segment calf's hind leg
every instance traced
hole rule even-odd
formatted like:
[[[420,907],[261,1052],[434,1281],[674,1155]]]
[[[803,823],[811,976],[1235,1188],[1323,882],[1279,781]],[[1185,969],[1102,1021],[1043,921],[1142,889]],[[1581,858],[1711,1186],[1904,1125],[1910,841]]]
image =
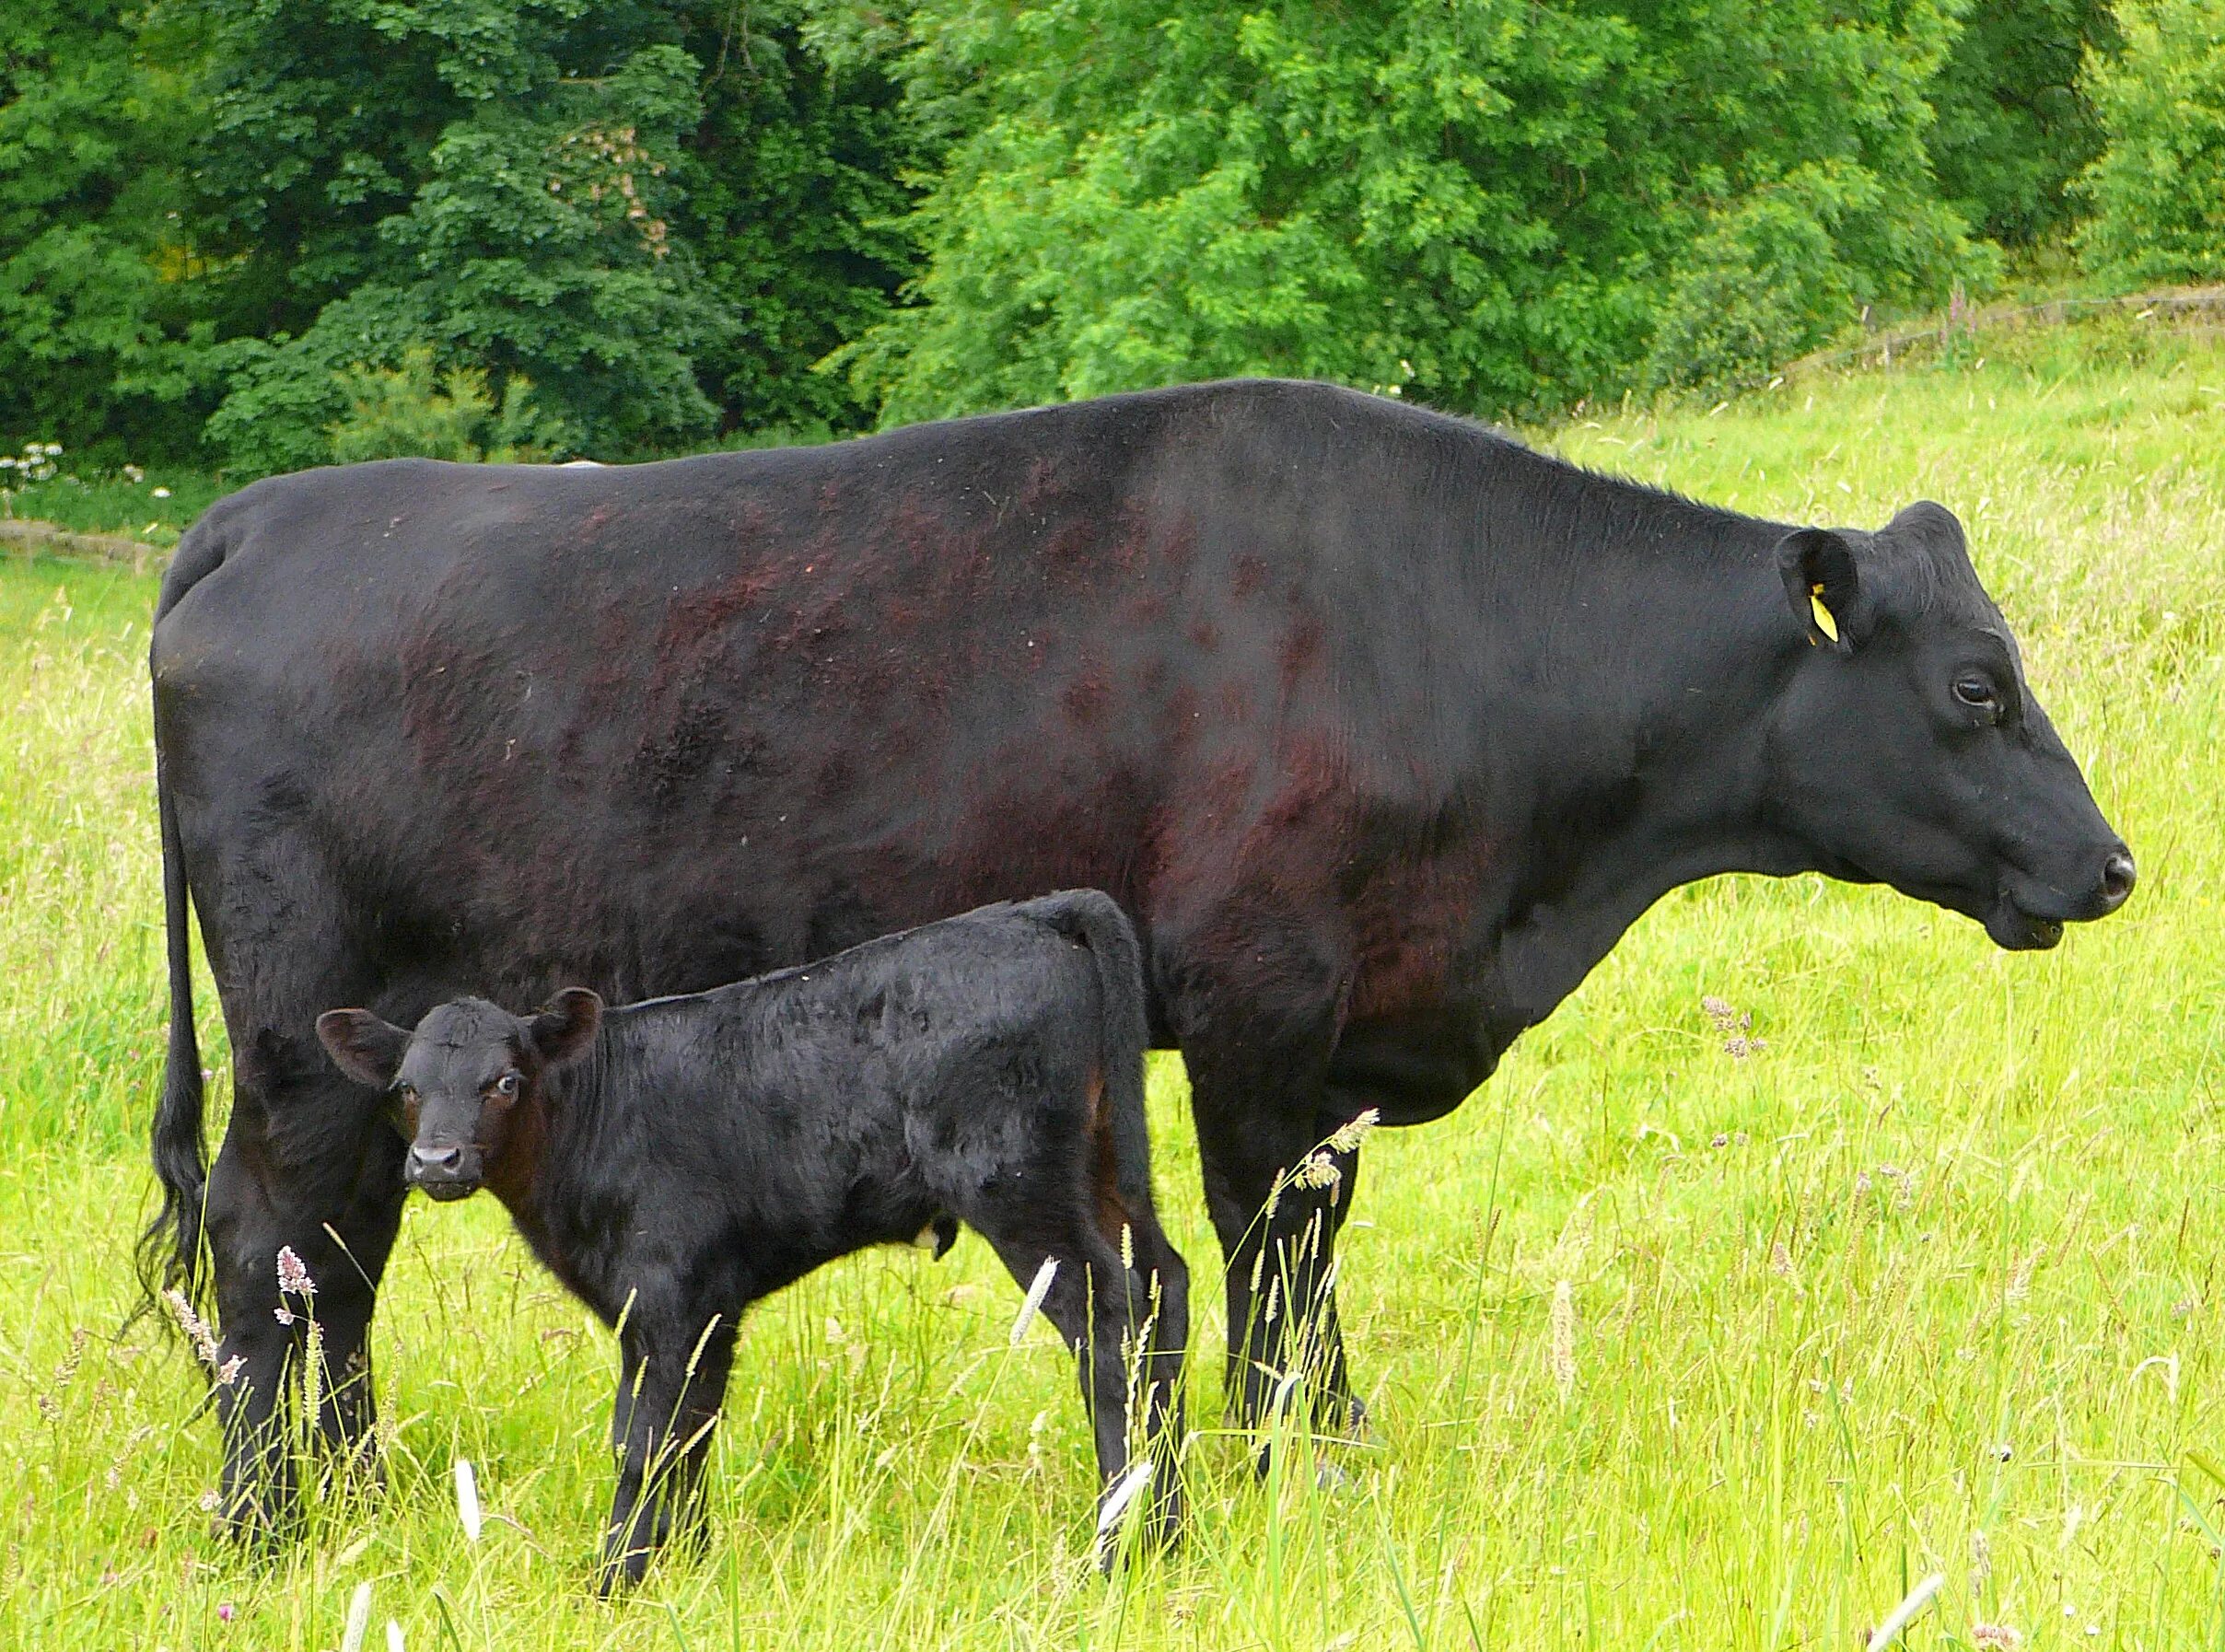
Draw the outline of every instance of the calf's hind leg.
[[[1101,1512],[1131,1465],[1130,1359],[1135,1359],[1135,1392],[1143,1396],[1142,1447],[1153,1467],[1145,1512],[1147,1540],[1158,1545],[1173,1540],[1182,1521],[1182,1502],[1176,1459],[1182,1425],[1180,1379],[1188,1320],[1186,1268],[1148,1212],[1130,1213],[1127,1226],[1134,1269],[1124,1264],[1119,1237],[1102,1234],[1078,1214],[1071,1223],[985,1226],[975,1222],[1022,1288],[1031,1287],[1046,1260],[1057,1264],[1041,1309],[1077,1355],[1082,1397],[1091,1423],[1101,1481]],[[1116,1553],[1119,1523],[1101,1532],[1100,1564],[1109,1566]]]

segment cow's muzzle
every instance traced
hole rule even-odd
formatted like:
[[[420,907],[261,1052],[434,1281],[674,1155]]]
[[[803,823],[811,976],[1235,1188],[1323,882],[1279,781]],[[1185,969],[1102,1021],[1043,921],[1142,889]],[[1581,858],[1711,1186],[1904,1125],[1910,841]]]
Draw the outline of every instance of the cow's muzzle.
[[[2067,923],[2096,920],[2115,912],[2129,897],[2137,882],[2137,866],[2122,843],[2110,845],[2095,859],[2093,871],[2084,889],[2072,893],[2024,875],[2006,878],[1984,921],[1989,937],[2004,949],[2049,949],[2060,941]]]

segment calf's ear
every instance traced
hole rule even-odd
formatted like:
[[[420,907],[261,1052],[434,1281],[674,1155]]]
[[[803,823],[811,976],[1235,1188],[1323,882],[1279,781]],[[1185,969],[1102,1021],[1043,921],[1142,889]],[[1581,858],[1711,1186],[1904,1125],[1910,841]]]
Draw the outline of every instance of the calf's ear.
[[[360,1083],[381,1091],[391,1087],[408,1044],[410,1033],[361,1008],[338,1008],[320,1014],[316,1025],[319,1039],[341,1071]]]
[[[1843,535],[1826,529],[1805,528],[1785,535],[1777,547],[1778,567],[1791,605],[1812,645],[1831,647],[1842,654],[1849,654],[1867,633],[1859,577],[1852,547]]]
[[[545,1061],[557,1065],[576,1059],[590,1049],[598,1033],[604,1003],[595,992],[583,988],[569,988],[559,993],[528,1023],[534,1046]]]

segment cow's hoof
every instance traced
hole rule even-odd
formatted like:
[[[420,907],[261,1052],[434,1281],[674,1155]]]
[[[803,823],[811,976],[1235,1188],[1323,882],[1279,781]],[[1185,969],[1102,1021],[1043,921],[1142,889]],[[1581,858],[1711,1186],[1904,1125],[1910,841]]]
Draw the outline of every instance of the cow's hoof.
[[[1364,1442],[1369,1436],[1369,1413],[1365,1401],[1355,1392],[1324,1394],[1318,1411],[1318,1422],[1322,1430],[1354,1443]]]

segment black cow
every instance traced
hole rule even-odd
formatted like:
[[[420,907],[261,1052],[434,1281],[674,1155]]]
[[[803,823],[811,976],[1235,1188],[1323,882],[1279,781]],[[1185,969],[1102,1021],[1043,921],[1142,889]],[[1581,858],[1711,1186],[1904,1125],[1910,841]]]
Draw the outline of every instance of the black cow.
[[[604,1555],[603,1583],[639,1579],[650,1555],[688,1515],[728,1379],[740,1318],[750,1304],[833,1259],[872,1244],[954,1237],[953,1217],[980,1230],[1023,1286],[1054,1263],[1040,1306],[1077,1354],[1108,1497],[1128,1470],[1130,1357],[1153,1472],[1147,1531],[1170,1537],[1180,1511],[1171,1451],[1180,1431],[1179,1373],[1187,1330],[1186,1272],[1153,1214],[1143,1094],[1146,1030],[1139,952],[1128,923],[1106,895],[1086,890],[967,913],[758,980],[607,1011],[594,992],[571,988],[528,1019],[471,996],[436,1006],[411,1033],[362,1008],[328,1011],[316,1030],[340,1069],[384,1095],[409,1146],[404,1181],[440,1200],[492,1190],[541,1260],[622,1336],[623,1361],[612,1433],[620,1476]],[[1119,1524],[1103,1521],[1106,1560]]]
[[[1297,1323],[1315,1328],[1329,1402],[1349,1394],[1326,1274],[1357,1165],[1268,1197],[1311,1146],[1370,1107],[1399,1125],[1448,1112],[1671,887],[1730,869],[1880,881],[1978,918],[1999,946],[2041,947],[2126,899],[2134,867],[2028,687],[2016,648],[1944,508],[1916,504],[1875,532],[1775,525],[1575,468],[1471,424],[1321,384],[1240,380],[925,426],[833,446],[583,471],[390,461],[264,481],[215,506],[181,543],[164,584],[151,647],[172,983],[172,1053],[153,1140],[165,1205],[148,1238],[153,1264],[195,1278],[205,1234],[227,1351],[253,1377],[251,1403],[233,1406],[227,1487],[235,1517],[267,1517],[253,1447],[297,1343],[274,1320],[273,1252],[290,1243],[326,1282],[327,1348],[358,1364],[322,1396],[322,1432],[337,1447],[362,1437],[372,1414],[363,1342],[403,1192],[400,1145],[322,1059],[312,1027],[322,1007],[357,1002],[404,1023],[462,990],[529,1003],[572,981],[621,999],[706,987],[996,899],[1094,885],[1118,900],[1144,938],[1153,1037],[1186,1058],[1209,1208],[1228,1262],[1232,1395],[1246,1417],[1264,1405]],[[234,1051],[235,1106],[204,1192],[185,934],[188,891],[198,908]],[[1252,1311],[1279,1280],[1290,1312]]]

